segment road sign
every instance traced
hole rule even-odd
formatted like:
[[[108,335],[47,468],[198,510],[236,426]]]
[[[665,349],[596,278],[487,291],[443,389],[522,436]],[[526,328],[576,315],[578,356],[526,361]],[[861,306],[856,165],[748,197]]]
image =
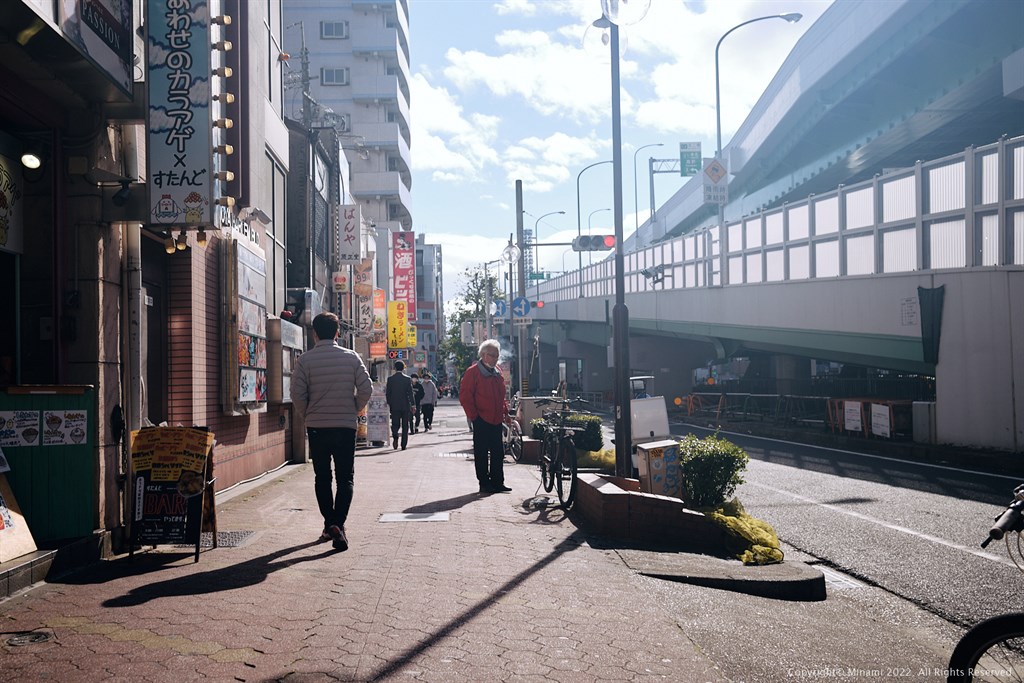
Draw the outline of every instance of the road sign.
[[[530,316],[526,316],[522,317],[515,317],[513,320],[513,325],[516,327],[523,327],[528,326],[533,323],[533,318]]]
[[[548,275],[546,272],[532,272],[528,274],[528,279],[533,280],[542,280],[547,279]]]
[[[505,301],[501,300],[493,301],[493,316],[504,317],[507,315],[507,305]]]
[[[704,170],[702,176],[702,183],[704,194],[704,202],[714,204],[726,204],[728,200],[728,175],[725,168],[718,159],[711,158],[705,161]]]
[[[512,308],[514,316],[519,317],[523,317],[529,314],[531,306],[530,301],[524,297],[516,297],[512,303]]]
[[[685,142],[680,144],[680,176],[692,176],[697,174],[701,168],[701,142]]]

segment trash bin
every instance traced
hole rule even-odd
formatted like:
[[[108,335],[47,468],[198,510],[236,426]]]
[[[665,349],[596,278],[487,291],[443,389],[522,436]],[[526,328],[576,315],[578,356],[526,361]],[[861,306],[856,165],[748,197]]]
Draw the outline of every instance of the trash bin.
[[[668,439],[637,444],[637,458],[641,491],[655,494],[682,498],[682,477],[680,463],[679,443],[675,440]]]

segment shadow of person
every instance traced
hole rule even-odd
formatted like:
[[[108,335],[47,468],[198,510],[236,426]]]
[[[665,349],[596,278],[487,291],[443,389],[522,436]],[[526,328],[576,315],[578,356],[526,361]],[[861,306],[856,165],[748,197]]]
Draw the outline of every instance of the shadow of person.
[[[428,502],[423,504],[407,508],[402,512],[409,513],[424,513],[448,511],[459,508],[475,500],[479,500],[481,496],[476,493],[472,493],[441,500]]]
[[[151,600],[163,597],[188,596],[236,589],[261,583],[273,572],[304,562],[320,559],[338,552],[329,546],[327,551],[308,556],[286,559],[279,559],[293,552],[319,545],[321,541],[317,540],[286,548],[237,564],[157,582],[134,588],[126,594],[103,602],[103,607],[124,607],[140,605]]]

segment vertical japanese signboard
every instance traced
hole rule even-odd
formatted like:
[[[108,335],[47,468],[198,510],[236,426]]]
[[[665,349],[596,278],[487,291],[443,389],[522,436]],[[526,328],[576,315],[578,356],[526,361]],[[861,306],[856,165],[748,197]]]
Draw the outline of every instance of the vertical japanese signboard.
[[[208,3],[177,0],[147,0],[146,12],[148,67],[147,162],[150,191],[150,223],[175,227],[213,225],[213,175],[212,171],[213,125],[210,103],[212,43]]]
[[[355,321],[359,332],[367,336],[372,335],[373,319],[373,258],[364,258],[358,263],[354,265],[354,275],[353,292],[356,297]]]
[[[387,337],[386,326],[387,307],[385,289],[375,288],[372,295],[372,304],[373,318],[370,341],[370,357],[376,359],[383,359],[386,355]]]
[[[388,346],[392,348],[403,349],[407,347],[407,306],[405,301],[390,301],[388,304],[387,327],[388,341]]]
[[[338,262],[343,263],[358,263],[361,259],[361,214],[359,205],[341,205],[339,215],[340,223],[338,233],[339,244],[338,249]]]
[[[416,284],[415,261],[415,233],[410,231],[392,233],[393,283],[393,300],[405,302],[407,319],[416,320]]]

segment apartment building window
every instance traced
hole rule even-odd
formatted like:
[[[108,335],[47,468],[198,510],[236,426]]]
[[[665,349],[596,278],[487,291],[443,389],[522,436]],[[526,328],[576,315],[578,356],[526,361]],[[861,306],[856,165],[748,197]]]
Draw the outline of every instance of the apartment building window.
[[[323,85],[349,85],[349,69],[345,67],[343,68],[321,68],[320,73],[320,80]]]
[[[282,166],[268,153],[266,157],[270,172],[268,176],[270,183],[269,192],[272,202],[269,212],[272,219],[270,224],[265,227],[266,241],[267,275],[266,281],[267,291],[267,310],[275,314],[284,309],[286,301],[286,273],[287,259],[285,221],[286,173]]]
[[[320,21],[320,39],[349,39],[349,22],[345,21]]]

